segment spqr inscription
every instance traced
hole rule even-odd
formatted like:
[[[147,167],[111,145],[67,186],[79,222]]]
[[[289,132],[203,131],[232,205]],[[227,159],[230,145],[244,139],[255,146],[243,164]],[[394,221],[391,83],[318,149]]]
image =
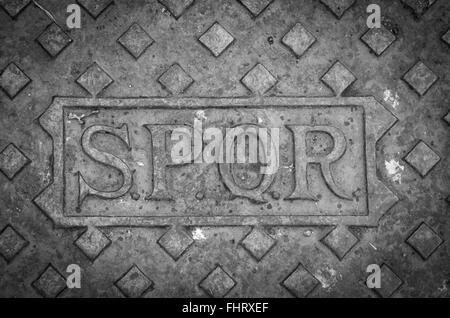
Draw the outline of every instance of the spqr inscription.
[[[279,130],[279,145],[276,150],[278,163],[276,171],[271,174],[261,174],[259,164],[247,163],[206,163],[194,155],[189,162],[174,162],[172,152],[177,145],[171,136],[174,130],[183,128],[193,136],[199,131],[194,128],[196,109],[179,110],[130,108],[124,109],[97,109],[98,113],[86,119],[83,124],[69,119],[68,114],[82,114],[85,109],[73,107],[65,109],[64,129],[66,138],[64,147],[65,209],[65,215],[106,216],[208,216],[263,215],[367,215],[367,196],[364,129],[364,108],[359,106],[309,107],[296,108],[236,109],[205,109],[201,135],[207,135],[208,129],[213,127],[223,129],[224,141],[227,136],[227,127],[241,128],[245,134],[251,128],[265,127]],[[200,147],[203,151],[210,145],[205,139]],[[223,154],[227,154],[226,143],[222,140]]]

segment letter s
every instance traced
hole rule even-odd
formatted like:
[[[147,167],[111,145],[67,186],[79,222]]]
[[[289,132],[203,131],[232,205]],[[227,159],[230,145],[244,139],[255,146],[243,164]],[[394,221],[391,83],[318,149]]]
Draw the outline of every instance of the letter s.
[[[95,125],[88,128],[83,133],[81,142],[83,150],[92,159],[96,161],[119,170],[123,176],[123,182],[119,189],[112,191],[101,191],[92,187],[87,183],[79,171],[78,173],[79,181],[79,186],[78,207],[80,207],[84,200],[88,195],[92,195],[106,199],[114,199],[122,196],[128,192],[132,186],[133,178],[131,170],[125,162],[121,159],[112,154],[98,150],[91,143],[93,135],[101,132],[110,134],[119,138],[126,144],[128,149],[130,149],[130,145],[127,125],[125,124],[118,128],[102,125]]]

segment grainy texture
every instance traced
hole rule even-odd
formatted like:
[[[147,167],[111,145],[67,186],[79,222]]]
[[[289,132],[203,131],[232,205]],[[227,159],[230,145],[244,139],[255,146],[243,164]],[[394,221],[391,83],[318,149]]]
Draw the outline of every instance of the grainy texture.
[[[450,297],[450,164],[449,160],[450,60],[450,0],[380,0],[384,27],[379,32],[366,29],[366,8],[373,1],[289,0],[158,1],[154,0],[79,0],[82,10],[81,29],[66,29],[66,7],[75,1],[37,0],[56,20],[30,1],[0,0],[0,271],[0,297]],[[200,114],[209,126],[228,127],[243,123],[281,127],[280,168],[275,178],[263,178],[259,186],[251,172],[215,165],[152,166],[163,163],[165,144],[154,139],[165,134],[159,124],[190,124]],[[304,164],[315,155],[325,157],[337,149],[345,149],[332,164],[331,179],[325,180],[324,164]],[[82,266],[82,289],[70,289],[65,286],[66,267],[71,264]],[[382,288],[373,292],[365,286],[368,264],[381,265]],[[131,170],[130,176],[101,162],[122,163]],[[307,181],[299,194],[292,192],[301,175],[303,171]],[[85,150],[91,141],[100,151],[100,158]],[[293,125],[310,126],[297,130]]]

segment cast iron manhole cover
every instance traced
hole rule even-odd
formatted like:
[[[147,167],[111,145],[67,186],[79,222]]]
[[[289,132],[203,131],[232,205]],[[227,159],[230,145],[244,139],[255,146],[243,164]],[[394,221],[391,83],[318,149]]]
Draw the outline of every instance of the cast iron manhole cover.
[[[0,295],[4,297],[354,297],[449,297],[449,217],[450,5],[449,1],[380,0],[382,27],[367,28],[367,1],[226,0],[156,1],[18,1],[0,0],[0,124]],[[381,269],[381,288],[370,288],[366,283],[371,265]],[[71,28],[66,7],[80,9],[80,28]],[[74,268],[82,268],[82,285],[74,289],[68,279]],[[249,162],[255,150],[258,163]],[[249,161],[240,163],[239,154]]]

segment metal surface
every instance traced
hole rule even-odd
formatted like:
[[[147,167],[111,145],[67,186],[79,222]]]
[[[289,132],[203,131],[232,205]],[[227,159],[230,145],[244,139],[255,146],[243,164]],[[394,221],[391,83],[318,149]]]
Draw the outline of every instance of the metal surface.
[[[368,30],[366,7],[374,1],[282,0],[166,1],[78,0],[82,8],[81,29],[68,29],[65,24],[68,1],[0,1],[0,181],[0,295],[4,297],[416,297],[448,297],[450,285],[449,208],[450,2],[443,0],[430,1],[414,0],[376,1],[382,8],[383,28]],[[279,169],[275,175],[256,178],[245,168],[224,164],[172,163],[166,133],[177,127],[191,127],[200,110],[205,127],[259,126],[280,128]],[[382,289],[372,290],[365,285],[367,265],[379,264],[382,272]],[[81,289],[68,289],[65,280],[70,263],[82,267]]]

